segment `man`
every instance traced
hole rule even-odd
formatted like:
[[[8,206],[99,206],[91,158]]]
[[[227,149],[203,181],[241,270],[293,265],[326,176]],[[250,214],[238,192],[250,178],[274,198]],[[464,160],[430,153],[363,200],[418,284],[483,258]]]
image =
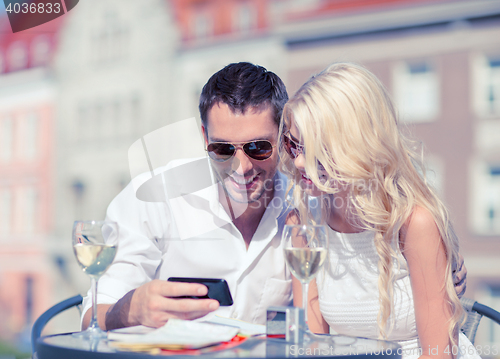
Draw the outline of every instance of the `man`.
[[[229,64],[212,76],[202,90],[199,107],[202,121],[202,130],[213,173],[218,182],[214,187],[202,191],[211,210],[203,215],[215,216],[221,223],[210,235],[181,240],[179,233],[204,221],[184,208],[178,207],[172,202],[149,203],[138,200],[131,184],[116,197],[108,208],[107,219],[119,222],[120,241],[116,260],[99,282],[98,322],[102,329],[110,329],[141,324],[158,328],[171,318],[194,319],[215,311],[221,315],[261,324],[265,324],[267,307],[274,305],[289,305],[291,298],[291,278],[286,268],[281,240],[281,231],[289,209],[285,205],[286,179],[278,171],[278,133],[282,109],[288,98],[284,84],[278,76],[262,67],[246,63]],[[201,284],[167,282],[168,277],[210,277],[227,279],[235,304],[230,307],[220,307],[217,301],[209,299],[190,299],[178,297],[206,295],[208,289]],[[88,297],[84,304],[83,326],[87,327],[90,317]],[[179,212],[183,212],[184,222],[174,219]],[[463,269],[458,278],[466,277]],[[464,280],[458,290],[465,288]]]

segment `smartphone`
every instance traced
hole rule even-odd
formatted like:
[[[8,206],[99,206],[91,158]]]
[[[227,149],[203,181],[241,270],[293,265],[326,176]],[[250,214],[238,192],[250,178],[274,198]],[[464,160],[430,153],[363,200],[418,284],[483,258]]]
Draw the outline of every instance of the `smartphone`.
[[[206,299],[213,299],[217,300],[220,304],[220,306],[229,306],[233,305],[233,300],[230,292],[229,287],[225,279],[207,278],[201,278],[179,277],[170,277],[167,281],[176,282],[199,283],[207,286],[208,290],[207,295],[203,296],[192,296],[178,297],[181,298]]]

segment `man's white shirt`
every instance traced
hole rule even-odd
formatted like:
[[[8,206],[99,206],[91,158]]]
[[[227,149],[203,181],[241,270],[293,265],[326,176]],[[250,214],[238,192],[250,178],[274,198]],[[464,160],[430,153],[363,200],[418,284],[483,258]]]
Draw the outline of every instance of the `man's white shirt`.
[[[281,236],[286,217],[290,209],[285,198],[287,186],[287,181],[284,175],[276,173],[274,197],[269,204],[247,249],[241,234],[232,222],[219,201],[217,183],[187,196],[168,199],[158,202],[146,202],[136,198],[137,182],[132,182],[109,204],[106,219],[119,223],[119,243],[116,257],[112,265],[99,281],[98,292],[98,303],[113,304],[130,291],[154,279],[166,280],[170,277],[222,278],[227,281],[235,303],[229,307],[220,307],[214,314],[265,325],[267,307],[272,306],[290,305],[292,297],[291,279],[284,257]],[[83,303],[83,314],[91,307],[90,290]]]

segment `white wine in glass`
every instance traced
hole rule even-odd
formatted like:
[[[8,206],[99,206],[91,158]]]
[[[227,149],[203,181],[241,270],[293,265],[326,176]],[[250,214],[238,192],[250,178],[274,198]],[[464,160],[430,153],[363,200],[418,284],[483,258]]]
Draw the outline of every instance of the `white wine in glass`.
[[[105,272],[114,260],[117,249],[118,226],[115,222],[107,221],[75,221],[72,235],[73,247],[76,259],[83,271],[91,278],[92,298],[92,314],[90,323],[87,329],[80,333],[74,335],[81,336],[91,339],[107,338],[107,334],[99,328],[97,320],[97,284],[99,279]]]
[[[284,252],[287,263],[292,273],[302,284],[302,294],[303,296],[302,303],[304,310],[304,317],[306,324],[306,332],[310,334],[307,324],[307,309],[308,289],[309,283],[317,274],[325,262],[327,256],[328,240],[328,232],[326,226],[322,225],[285,225],[282,236],[284,243]]]
[[[326,258],[327,252],[325,248],[287,248],[285,251],[286,259],[294,276],[302,282],[310,282],[316,275],[324,263]]]

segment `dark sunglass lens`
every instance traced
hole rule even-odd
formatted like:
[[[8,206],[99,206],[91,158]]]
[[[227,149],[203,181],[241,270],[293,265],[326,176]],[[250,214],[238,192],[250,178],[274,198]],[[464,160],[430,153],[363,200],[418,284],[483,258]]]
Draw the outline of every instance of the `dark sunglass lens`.
[[[235,151],[235,147],[231,144],[227,143],[212,143],[208,145],[207,150],[209,155],[213,160],[218,161],[225,161],[232,157]]]
[[[293,158],[295,158],[295,154],[294,153],[296,149],[296,146],[294,142],[286,135],[283,136],[284,142],[284,147],[287,153]]]
[[[264,160],[269,158],[272,154],[272,149],[273,151],[272,144],[268,141],[255,141],[244,144],[243,148],[246,154],[250,157],[256,160]]]

